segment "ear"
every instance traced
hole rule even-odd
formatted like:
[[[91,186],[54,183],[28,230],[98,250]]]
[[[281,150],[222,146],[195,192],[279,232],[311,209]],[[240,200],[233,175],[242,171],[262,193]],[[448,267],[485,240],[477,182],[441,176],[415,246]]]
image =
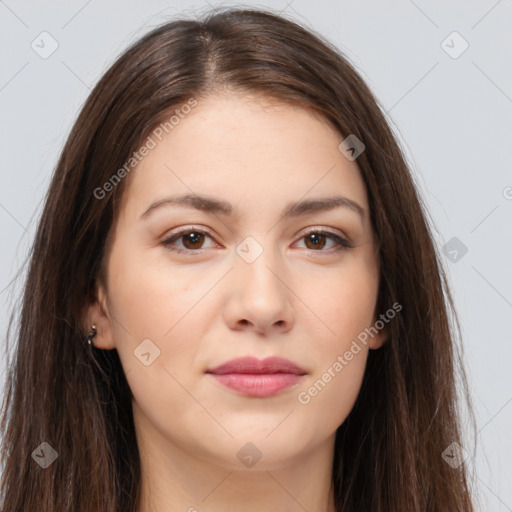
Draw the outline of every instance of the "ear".
[[[370,349],[377,349],[384,345],[388,341],[389,337],[389,327],[387,323],[380,319],[374,317],[374,321],[372,326],[379,331],[371,337],[368,345]]]
[[[98,348],[107,350],[114,349],[115,347],[112,325],[112,318],[109,312],[106,289],[102,284],[97,284],[94,295],[86,307],[84,315],[86,326],[86,332],[90,332],[92,325],[96,325],[96,334],[92,340],[93,345]]]

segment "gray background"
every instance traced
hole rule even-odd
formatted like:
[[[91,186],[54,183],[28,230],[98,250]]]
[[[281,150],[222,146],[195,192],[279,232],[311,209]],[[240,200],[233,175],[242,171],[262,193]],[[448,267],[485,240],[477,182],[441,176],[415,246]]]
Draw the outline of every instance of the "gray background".
[[[379,2],[281,0],[273,2],[216,3],[220,5],[266,6],[283,12],[326,37],[343,50],[353,62],[382,103],[407,152],[418,186],[428,207],[440,250],[448,243],[451,251],[442,256],[448,269],[463,330],[466,361],[478,420],[478,450],[474,461],[475,481],[482,496],[482,511],[512,511],[512,397],[510,320],[512,311],[512,176],[511,170],[512,67],[512,0],[451,1],[400,0]],[[37,1],[0,0],[0,106],[1,110],[0,217],[2,240],[0,283],[0,327],[5,334],[9,314],[20,289],[21,278],[13,281],[33,238],[43,196],[60,151],[78,111],[98,78],[129,43],[176,14],[196,15],[210,8],[206,1],[165,2],[161,1]],[[45,60],[30,47],[45,30],[58,42],[58,49]],[[451,57],[440,44],[454,31],[458,31],[470,47],[455,59],[464,42],[449,37]],[[6,358],[0,368],[3,383]]]

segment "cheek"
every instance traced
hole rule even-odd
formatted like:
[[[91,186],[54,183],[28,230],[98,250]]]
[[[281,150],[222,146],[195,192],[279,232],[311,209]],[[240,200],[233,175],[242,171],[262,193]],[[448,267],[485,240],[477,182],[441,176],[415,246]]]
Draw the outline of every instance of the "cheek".
[[[314,372],[297,392],[298,411],[307,416],[316,418],[311,424],[317,436],[327,432],[334,432],[343,422],[350,412],[358,396],[365,370],[368,353],[368,340],[365,330],[372,325],[378,290],[378,277],[371,266],[363,259],[358,260],[354,259],[338,272],[330,274],[329,279],[316,280],[315,294],[310,294],[309,306],[323,322],[315,322],[315,348],[310,354]]]
[[[184,405],[190,402],[190,398],[179,383],[189,388],[194,376],[192,370],[206,328],[207,316],[202,313],[202,299],[218,277],[199,280],[192,272],[183,268],[171,272],[158,261],[145,261],[143,253],[116,251],[112,253],[109,269],[109,305],[115,345],[134,396],[143,408],[146,403],[149,411],[169,409],[169,401],[171,396],[175,410],[179,410],[181,401]]]
[[[123,254],[119,251],[113,253],[109,276],[109,292],[115,343],[135,403],[144,416],[162,432],[171,430],[186,417],[192,416],[195,420],[202,419],[205,412],[191,397],[197,375],[193,372],[196,354],[200,351],[200,343],[204,336],[204,315],[200,315],[201,298],[214,284],[214,276],[201,286],[193,285],[199,280],[183,268],[171,273],[168,268],[162,266],[162,262],[145,260],[142,253]]]
[[[216,277],[200,275],[196,269],[184,266],[173,268],[162,253],[157,249],[152,249],[153,254],[147,255],[141,250],[128,253],[120,249],[112,253],[109,274],[109,293],[113,307],[112,312],[119,324],[135,338],[139,339],[148,338],[159,340],[172,336],[179,324],[190,322],[189,315],[195,315],[193,310],[214,282]]]
[[[322,352],[332,358],[333,354],[341,353],[348,349],[354,339],[373,323],[378,293],[378,277],[373,268],[366,264],[364,259],[355,259],[338,271],[330,273],[328,277],[309,284],[315,284],[315,293],[309,295],[308,305],[317,315],[321,320],[317,338],[322,345]]]

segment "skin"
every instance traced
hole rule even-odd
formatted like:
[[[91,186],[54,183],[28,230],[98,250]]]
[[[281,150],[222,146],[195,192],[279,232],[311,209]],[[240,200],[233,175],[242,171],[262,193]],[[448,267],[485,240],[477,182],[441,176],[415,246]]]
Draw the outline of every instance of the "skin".
[[[200,99],[197,106],[147,155],[129,177],[105,260],[106,280],[98,283],[96,301],[88,309],[87,320],[98,325],[94,345],[105,350],[117,349],[133,395],[133,412],[142,466],[142,498],[139,512],[210,511],[335,511],[330,485],[335,433],[349,413],[359,392],[369,349],[379,348],[388,336],[384,328],[306,404],[299,403],[298,395],[312,386],[363,331],[378,319],[376,304],[379,281],[379,267],[366,190],[355,160],[350,162],[337,148],[343,138],[326,120],[310,111],[231,91]],[[263,358],[274,355],[289,359],[307,371],[299,383],[269,398],[248,397],[223,386],[204,371],[232,359],[248,355]],[[232,217],[181,206],[162,206],[139,218],[153,202],[175,194],[207,195],[230,202],[237,213]],[[364,217],[345,207],[279,220],[287,203],[340,194],[358,203],[364,210]],[[309,243],[304,231],[310,227],[327,230],[348,240],[355,247],[336,251],[337,242],[328,236]],[[236,252],[237,246],[250,235],[264,251],[250,264]],[[146,366],[133,352],[147,338],[160,350],[159,356]],[[236,455],[249,441],[261,452],[261,460],[247,468]],[[180,236],[166,248],[162,243],[180,227],[208,232],[199,242]],[[188,254],[173,253],[169,247],[188,249]]]

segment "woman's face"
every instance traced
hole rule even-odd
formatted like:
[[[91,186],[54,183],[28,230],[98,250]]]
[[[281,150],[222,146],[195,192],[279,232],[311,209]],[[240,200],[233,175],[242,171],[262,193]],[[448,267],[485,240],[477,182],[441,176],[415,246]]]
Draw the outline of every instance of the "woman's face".
[[[246,95],[233,94],[204,98],[167,134],[151,135],[155,145],[130,174],[106,260],[106,283],[99,288],[99,301],[90,312],[90,319],[98,325],[97,347],[117,350],[133,395],[134,418],[139,436],[151,437],[163,453],[177,448],[203,460],[214,461],[229,469],[257,463],[260,469],[273,469],[323,446],[332,450],[335,431],[349,414],[359,391],[369,348],[377,348],[384,340],[383,330],[362,344],[358,336],[375,323],[379,272],[365,186],[355,161],[348,160],[338,148],[342,138],[327,122],[304,109],[252,100]],[[247,357],[261,360],[272,357],[284,358],[300,368],[293,373],[282,361],[273,366],[253,360],[252,370],[236,363],[222,375],[208,372],[234,359]],[[346,198],[335,205],[320,207],[322,201],[336,197]]]

